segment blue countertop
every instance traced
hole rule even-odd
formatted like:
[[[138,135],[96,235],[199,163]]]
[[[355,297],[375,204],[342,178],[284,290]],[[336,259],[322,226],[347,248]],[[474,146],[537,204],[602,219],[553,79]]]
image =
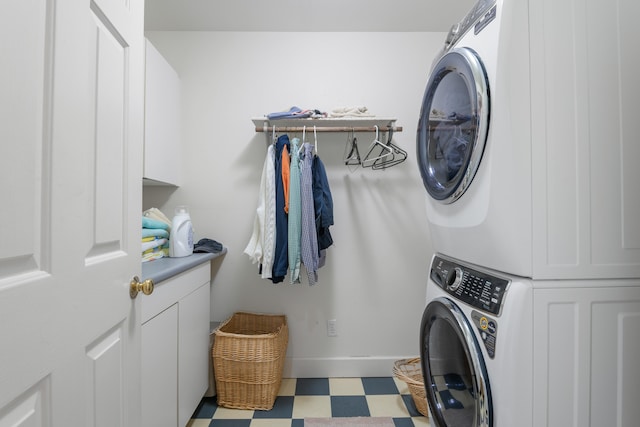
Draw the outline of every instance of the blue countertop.
[[[227,253],[227,248],[223,248],[222,252],[216,253],[195,253],[185,257],[173,258],[167,257],[147,262],[142,263],[141,280],[152,279],[155,284],[174,276],[208,261],[222,256]]]

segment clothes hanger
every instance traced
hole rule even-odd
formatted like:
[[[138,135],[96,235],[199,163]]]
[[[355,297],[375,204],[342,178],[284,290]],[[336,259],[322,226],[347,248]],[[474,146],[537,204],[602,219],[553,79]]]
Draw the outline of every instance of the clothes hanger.
[[[345,146],[345,153],[343,159],[346,165],[361,165],[361,159],[354,130],[352,129],[350,134],[347,138],[347,142]]]
[[[318,145],[317,138],[316,125],[314,125],[314,151],[316,156],[318,153]]]
[[[390,159],[381,161],[377,161],[373,164],[372,169],[376,170],[385,169],[399,164],[405,161],[408,157],[408,153],[392,142],[393,134],[393,129],[390,129],[387,144],[391,149],[393,154]]]
[[[375,162],[380,160],[387,159],[394,154],[391,148],[385,144],[379,141],[379,129],[377,125],[375,127],[376,136],[370,145],[367,154],[360,164],[364,167],[372,167]],[[372,156],[376,149],[380,150],[376,156]]]
[[[303,126],[302,137],[301,143],[299,148],[298,151],[298,156],[300,157],[304,147],[306,135],[306,126],[307,125]]]

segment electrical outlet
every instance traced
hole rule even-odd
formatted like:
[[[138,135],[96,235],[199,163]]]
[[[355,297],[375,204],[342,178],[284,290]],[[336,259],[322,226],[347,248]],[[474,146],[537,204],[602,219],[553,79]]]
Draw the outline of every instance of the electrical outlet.
[[[336,319],[332,319],[327,321],[327,336],[332,337],[336,337],[338,336],[337,329]]]

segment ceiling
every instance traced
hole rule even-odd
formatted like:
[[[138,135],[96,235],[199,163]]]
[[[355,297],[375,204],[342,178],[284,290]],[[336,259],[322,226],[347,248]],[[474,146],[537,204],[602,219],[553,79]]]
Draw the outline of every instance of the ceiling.
[[[461,20],[474,4],[476,0],[214,0],[146,0],[145,29],[149,31],[279,31],[347,32],[352,31],[377,32],[446,32],[455,23]]]

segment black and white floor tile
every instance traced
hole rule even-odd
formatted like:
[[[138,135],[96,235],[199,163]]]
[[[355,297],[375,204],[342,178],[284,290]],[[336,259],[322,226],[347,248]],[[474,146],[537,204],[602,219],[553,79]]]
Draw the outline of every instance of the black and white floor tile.
[[[430,427],[429,419],[418,412],[405,383],[393,377],[364,377],[362,378],[313,378],[283,379],[273,409],[267,411],[230,409],[218,406],[215,397],[204,398],[186,427],[304,427],[304,418],[333,417],[391,417],[396,427]]]

